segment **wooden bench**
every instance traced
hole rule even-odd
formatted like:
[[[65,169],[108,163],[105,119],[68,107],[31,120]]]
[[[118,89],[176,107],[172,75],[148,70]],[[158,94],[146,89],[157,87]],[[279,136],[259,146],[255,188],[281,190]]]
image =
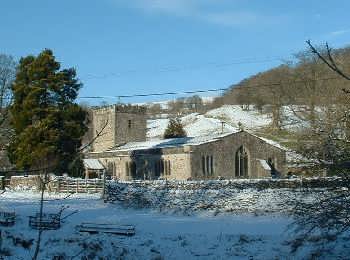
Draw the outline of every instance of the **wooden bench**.
[[[5,226],[13,226],[15,224],[15,220],[16,216],[15,212],[0,212],[0,225]]]
[[[131,236],[135,235],[135,227],[131,225],[127,225],[109,224],[89,223],[83,223],[80,225],[76,226],[76,229],[80,232],[87,232],[92,234],[99,233],[105,233],[114,234],[118,235]]]
[[[37,212],[35,216],[29,216],[29,226],[34,229],[38,229],[53,230],[59,229],[61,225],[60,216],[60,214],[42,214],[42,217],[40,221],[40,214],[38,213]]]

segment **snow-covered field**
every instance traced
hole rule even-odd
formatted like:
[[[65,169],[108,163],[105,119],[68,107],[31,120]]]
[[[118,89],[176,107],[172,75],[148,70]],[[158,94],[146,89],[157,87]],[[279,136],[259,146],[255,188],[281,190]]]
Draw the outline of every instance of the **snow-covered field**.
[[[291,221],[289,217],[277,214],[257,216],[253,213],[245,214],[228,214],[215,216],[204,212],[190,216],[166,214],[156,212],[151,209],[134,209],[122,207],[117,204],[104,203],[98,195],[75,195],[63,200],[64,194],[46,194],[45,212],[56,213],[62,205],[70,207],[63,212],[63,217],[77,210],[77,213],[66,219],[58,231],[47,231],[43,233],[42,245],[39,259],[51,259],[55,256],[63,256],[55,259],[306,259],[315,249],[311,247],[306,247],[291,256],[289,247],[285,242],[293,237],[287,228]],[[32,192],[21,192],[9,191],[0,196],[0,205],[2,210],[15,210],[17,214],[16,226],[10,227],[1,227],[2,233],[2,252],[7,254],[6,259],[31,259],[34,249],[34,243],[30,246],[25,243],[15,243],[17,237],[28,242],[36,238],[37,231],[30,229],[28,225],[28,216],[39,210],[39,194]],[[125,237],[113,235],[78,233],[74,227],[83,222],[131,224],[136,227],[136,235],[132,237]],[[341,260],[347,252],[342,246],[345,242],[336,244],[340,249],[334,251],[325,258],[339,256]]]
[[[198,136],[217,133],[221,133],[222,131],[227,132],[237,131],[240,124],[247,129],[252,129],[270,124],[270,119],[266,116],[260,115],[255,111],[243,111],[240,106],[222,106],[224,107],[212,110],[205,114],[193,113],[180,117],[188,136]],[[164,132],[170,119],[164,118],[160,119],[156,119],[148,120],[148,127],[147,138],[159,138]],[[222,122],[226,122],[223,127]]]
[[[219,108],[211,110],[204,114],[193,113],[180,117],[188,136],[198,136],[217,133],[222,133],[222,122],[225,122],[223,132],[228,132],[237,131],[241,127],[247,130],[257,130],[262,127],[270,125],[272,121],[272,117],[271,113],[265,113],[263,114],[253,108],[248,111],[243,109],[240,105],[225,105]],[[161,137],[165,130],[169,122],[167,118],[162,118],[158,119],[154,119],[148,120],[148,127],[147,137],[151,139]],[[304,125],[305,123],[298,119],[289,107],[284,107],[282,111],[282,117],[284,121],[283,127],[290,130],[295,130]]]

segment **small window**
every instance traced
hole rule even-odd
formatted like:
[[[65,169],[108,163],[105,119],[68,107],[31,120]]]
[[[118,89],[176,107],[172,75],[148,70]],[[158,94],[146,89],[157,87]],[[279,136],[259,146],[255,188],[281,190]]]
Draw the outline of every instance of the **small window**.
[[[204,177],[206,173],[206,171],[205,162],[206,164],[205,160],[205,156],[202,156],[202,172]]]
[[[208,156],[206,156],[206,168],[207,174],[209,177],[210,173],[210,157]]]
[[[130,129],[132,126],[132,121],[130,120],[128,120],[128,128]]]
[[[130,176],[129,166],[129,162],[126,162],[125,164],[125,168],[126,176]]]
[[[164,164],[164,160],[162,160],[164,159],[160,160],[160,170],[162,177],[164,175],[165,165]]]

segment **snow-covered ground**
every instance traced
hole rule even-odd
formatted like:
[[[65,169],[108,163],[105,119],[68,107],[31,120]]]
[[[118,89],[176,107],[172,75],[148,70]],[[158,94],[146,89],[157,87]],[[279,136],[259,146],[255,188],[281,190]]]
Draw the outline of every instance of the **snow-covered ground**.
[[[272,117],[271,113],[265,113],[263,114],[253,108],[248,111],[243,109],[240,105],[225,105],[219,108],[211,110],[204,114],[193,113],[180,117],[188,136],[197,136],[217,133],[225,132],[235,131],[241,127],[247,130],[257,130],[262,127],[270,125],[272,121]],[[167,127],[169,120],[163,117],[161,118],[148,120],[148,128],[147,137],[151,139],[161,137]],[[288,107],[284,107],[282,110],[283,125],[284,129],[295,130],[306,124],[296,117],[292,110]],[[224,122],[224,129],[222,129],[222,122]]]
[[[265,115],[258,115],[258,112],[254,111],[245,111],[240,108],[240,106],[224,106],[220,108],[212,110],[205,114],[193,113],[180,117],[188,136],[198,136],[210,134],[221,133],[222,131],[227,132],[237,131],[240,124],[247,129],[250,129],[267,125],[271,122]],[[165,118],[157,119],[148,120],[148,127],[147,138],[158,138],[162,136],[168,124],[169,120]],[[221,125],[223,121],[225,125]]]
[[[64,256],[60,259],[305,259],[315,250],[311,247],[306,247],[291,256],[289,246],[284,242],[292,238],[292,234],[288,231],[288,225],[292,222],[289,217],[277,214],[260,216],[253,214],[235,214],[214,216],[205,212],[191,216],[164,214],[147,209],[138,209],[124,208],[117,204],[104,203],[98,195],[75,195],[63,200],[64,194],[46,194],[45,212],[56,213],[62,205],[70,207],[63,212],[63,217],[77,210],[78,212],[65,220],[60,230],[54,231],[47,231],[43,233],[42,248],[39,259],[51,259],[55,256]],[[34,240],[38,232],[28,227],[28,217],[39,210],[39,194],[32,192],[20,192],[10,191],[0,196],[0,209],[15,210],[17,214],[16,226],[10,227],[1,227],[2,233],[2,254],[7,253],[6,259],[31,259],[34,250],[35,242],[30,246],[20,242],[15,244],[16,238],[28,241]],[[131,224],[136,227],[136,235],[132,237],[125,237],[114,235],[77,233],[75,226],[83,222]],[[339,244],[340,249],[328,254],[326,258],[338,256],[343,257],[346,252]]]
[[[50,201],[45,203],[45,212],[57,212],[61,205],[70,206],[63,215],[68,214],[76,210],[80,211],[66,219],[59,231],[44,231],[42,246],[41,259],[50,259],[54,256],[62,255],[66,257],[71,257],[77,255],[78,260],[83,256],[89,256],[102,256],[106,259],[157,259],[211,259],[246,258],[253,256],[261,259],[265,259],[275,256],[287,256],[287,248],[280,243],[289,220],[283,217],[255,217],[251,215],[214,217],[204,215],[192,216],[166,215],[147,210],[126,209],[112,204],[105,203],[95,195],[76,195],[64,200],[58,200],[56,195],[48,196]],[[14,246],[13,241],[16,236],[26,240],[30,240],[36,238],[36,231],[28,228],[28,217],[38,210],[39,194],[28,192],[10,192],[2,195],[1,200],[1,209],[14,209],[18,215],[15,227],[2,227],[3,249],[7,249],[10,254],[6,259],[29,259],[33,252],[34,244],[29,249],[25,249],[20,245]],[[81,234],[75,231],[75,226],[83,222],[116,223],[136,225],[136,235],[132,237],[123,237],[115,235],[95,234],[97,235]]]

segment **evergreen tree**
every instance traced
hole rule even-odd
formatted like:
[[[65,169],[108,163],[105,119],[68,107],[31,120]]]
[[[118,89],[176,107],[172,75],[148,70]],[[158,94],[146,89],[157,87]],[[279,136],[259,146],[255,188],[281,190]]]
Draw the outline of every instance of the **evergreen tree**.
[[[166,130],[165,130],[164,134],[164,138],[178,138],[185,137],[187,136],[186,131],[185,131],[181,122],[180,118],[172,118],[170,120]]]
[[[75,168],[76,163],[81,164],[77,159],[82,137],[87,130],[87,114],[81,107],[74,102],[82,85],[76,77],[76,72],[74,68],[60,70],[60,63],[56,61],[51,50],[46,49],[37,56],[28,56],[21,59],[18,68],[15,80],[12,85],[13,97],[13,103],[10,108],[11,115],[11,124],[16,134],[10,144],[9,151],[10,160],[20,169],[38,169],[46,167],[50,167],[57,173],[70,172],[70,169]]]

